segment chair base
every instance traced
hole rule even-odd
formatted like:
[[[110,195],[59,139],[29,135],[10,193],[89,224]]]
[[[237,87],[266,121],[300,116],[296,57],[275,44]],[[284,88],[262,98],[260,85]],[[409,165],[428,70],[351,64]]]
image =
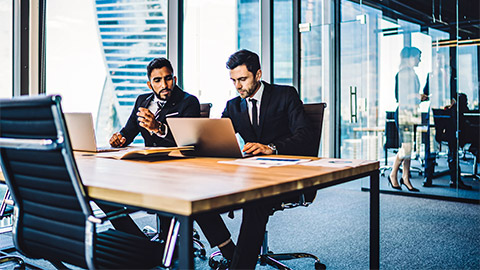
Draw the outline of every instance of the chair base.
[[[25,263],[23,259],[21,257],[12,255],[7,255],[9,256],[4,256],[0,257],[0,264],[2,264],[8,262],[14,262],[18,265],[13,269],[25,269]]]
[[[280,269],[290,270],[291,268],[280,262],[280,260],[288,260],[297,259],[310,258],[314,260],[314,266],[316,270],[321,269],[326,269],[326,266],[320,262],[319,258],[312,254],[306,253],[274,253],[269,250],[268,245],[268,231],[265,231],[264,238],[261,249],[261,253],[259,254],[258,261],[261,265],[269,265],[274,267]]]
[[[259,261],[261,265],[269,265],[278,269],[283,269],[288,270],[292,269],[290,268],[284,264],[281,263],[280,260],[288,260],[295,259],[310,258],[315,260],[314,265],[315,269],[318,270],[322,269],[326,269],[326,265],[320,262],[319,258],[314,255],[307,253],[280,253],[276,254],[272,253],[267,253],[269,254],[263,254],[259,255]]]

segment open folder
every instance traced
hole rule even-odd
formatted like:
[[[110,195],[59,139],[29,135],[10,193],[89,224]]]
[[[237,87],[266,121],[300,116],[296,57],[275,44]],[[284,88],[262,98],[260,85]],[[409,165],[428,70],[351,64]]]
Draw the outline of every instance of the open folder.
[[[117,159],[141,159],[157,157],[164,157],[168,156],[171,152],[176,151],[189,151],[194,150],[194,146],[184,146],[180,147],[154,147],[130,148],[116,152],[103,152],[96,155],[98,157],[103,157]]]

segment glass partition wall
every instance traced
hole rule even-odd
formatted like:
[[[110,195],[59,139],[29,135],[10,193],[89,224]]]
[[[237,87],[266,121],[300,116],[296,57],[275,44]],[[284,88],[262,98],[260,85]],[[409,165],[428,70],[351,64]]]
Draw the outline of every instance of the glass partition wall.
[[[462,198],[476,201],[480,200],[478,178],[473,175],[478,164],[478,122],[478,75],[479,27],[478,14],[470,11],[475,4],[466,4],[454,1],[430,2],[429,6],[421,2],[409,3],[413,7],[386,4],[381,1],[345,1],[341,2],[340,40],[341,68],[341,105],[340,109],[341,151],[342,158],[380,160],[382,165],[381,190],[418,196],[433,196]]]
[[[262,9],[266,2],[258,0],[201,1],[185,0],[182,5],[182,44],[178,44],[183,68],[180,75],[183,89],[198,96],[201,102],[213,102],[212,117],[219,117],[226,101],[236,95],[224,64],[230,54],[240,48],[247,48],[260,54],[271,53],[271,63],[261,63],[271,66],[273,82],[296,85],[304,103],[327,102],[320,156],[379,160],[384,168],[381,183],[382,191],[421,196],[426,195],[480,200],[478,179],[470,175],[478,168],[479,94],[480,23],[478,1],[445,0],[441,1],[405,0],[390,1],[370,0],[277,0],[270,2],[272,19],[266,21]],[[142,68],[150,58],[168,55],[168,1],[98,1],[90,2],[90,12],[83,0],[79,1],[75,15],[69,16],[61,1],[48,1],[46,25],[46,77],[47,93],[60,93],[65,96],[65,107],[75,111],[77,104],[87,103],[93,115],[109,115],[111,130],[123,124],[121,114],[139,92],[147,91]],[[261,52],[264,24],[273,21],[270,52]],[[402,176],[411,183],[399,190],[392,187],[398,185]],[[397,157],[410,157],[410,164],[396,164]],[[72,63],[82,63],[82,68],[71,69]],[[89,97],[87,102],[80,102],[75,96]],[[448,129],[441,129],[443,120],[448,119]],[[79,29],[73,37],[68,34],[72,28]],[[407,187],[415,187],[420,191],[409,191]],[[1,8],[12,7],[3,1]],[[82,78],[80,83],[72,78]]]

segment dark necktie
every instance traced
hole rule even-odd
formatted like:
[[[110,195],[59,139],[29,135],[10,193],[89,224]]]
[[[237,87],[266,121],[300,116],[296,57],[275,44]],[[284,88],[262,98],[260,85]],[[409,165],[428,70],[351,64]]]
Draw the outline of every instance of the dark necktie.
[[[253,99],[249,99],[250,102],[252,102],[252,124],[255,129],[258,128],[258,116],[257,105],[257,100],[252,98]]]
[[[154,116],[155,119],[157,119],[161,110],[164,106],[166,102],[167,101],[157,101],[157,110]]]

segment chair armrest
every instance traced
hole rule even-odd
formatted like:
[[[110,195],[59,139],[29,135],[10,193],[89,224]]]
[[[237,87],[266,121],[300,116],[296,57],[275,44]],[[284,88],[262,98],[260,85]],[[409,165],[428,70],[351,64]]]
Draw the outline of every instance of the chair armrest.
[[[121,209],[109,212],[104,215],[106,216],[101,217],[97,217],[93,215],[91,215],[88,217],[88,221],[89,221],[96,224],[102,224],[106,221],[112,220],[117,218],[124,217],[133,212],[135,212],[135,211],[125,208],[121,208]]]

